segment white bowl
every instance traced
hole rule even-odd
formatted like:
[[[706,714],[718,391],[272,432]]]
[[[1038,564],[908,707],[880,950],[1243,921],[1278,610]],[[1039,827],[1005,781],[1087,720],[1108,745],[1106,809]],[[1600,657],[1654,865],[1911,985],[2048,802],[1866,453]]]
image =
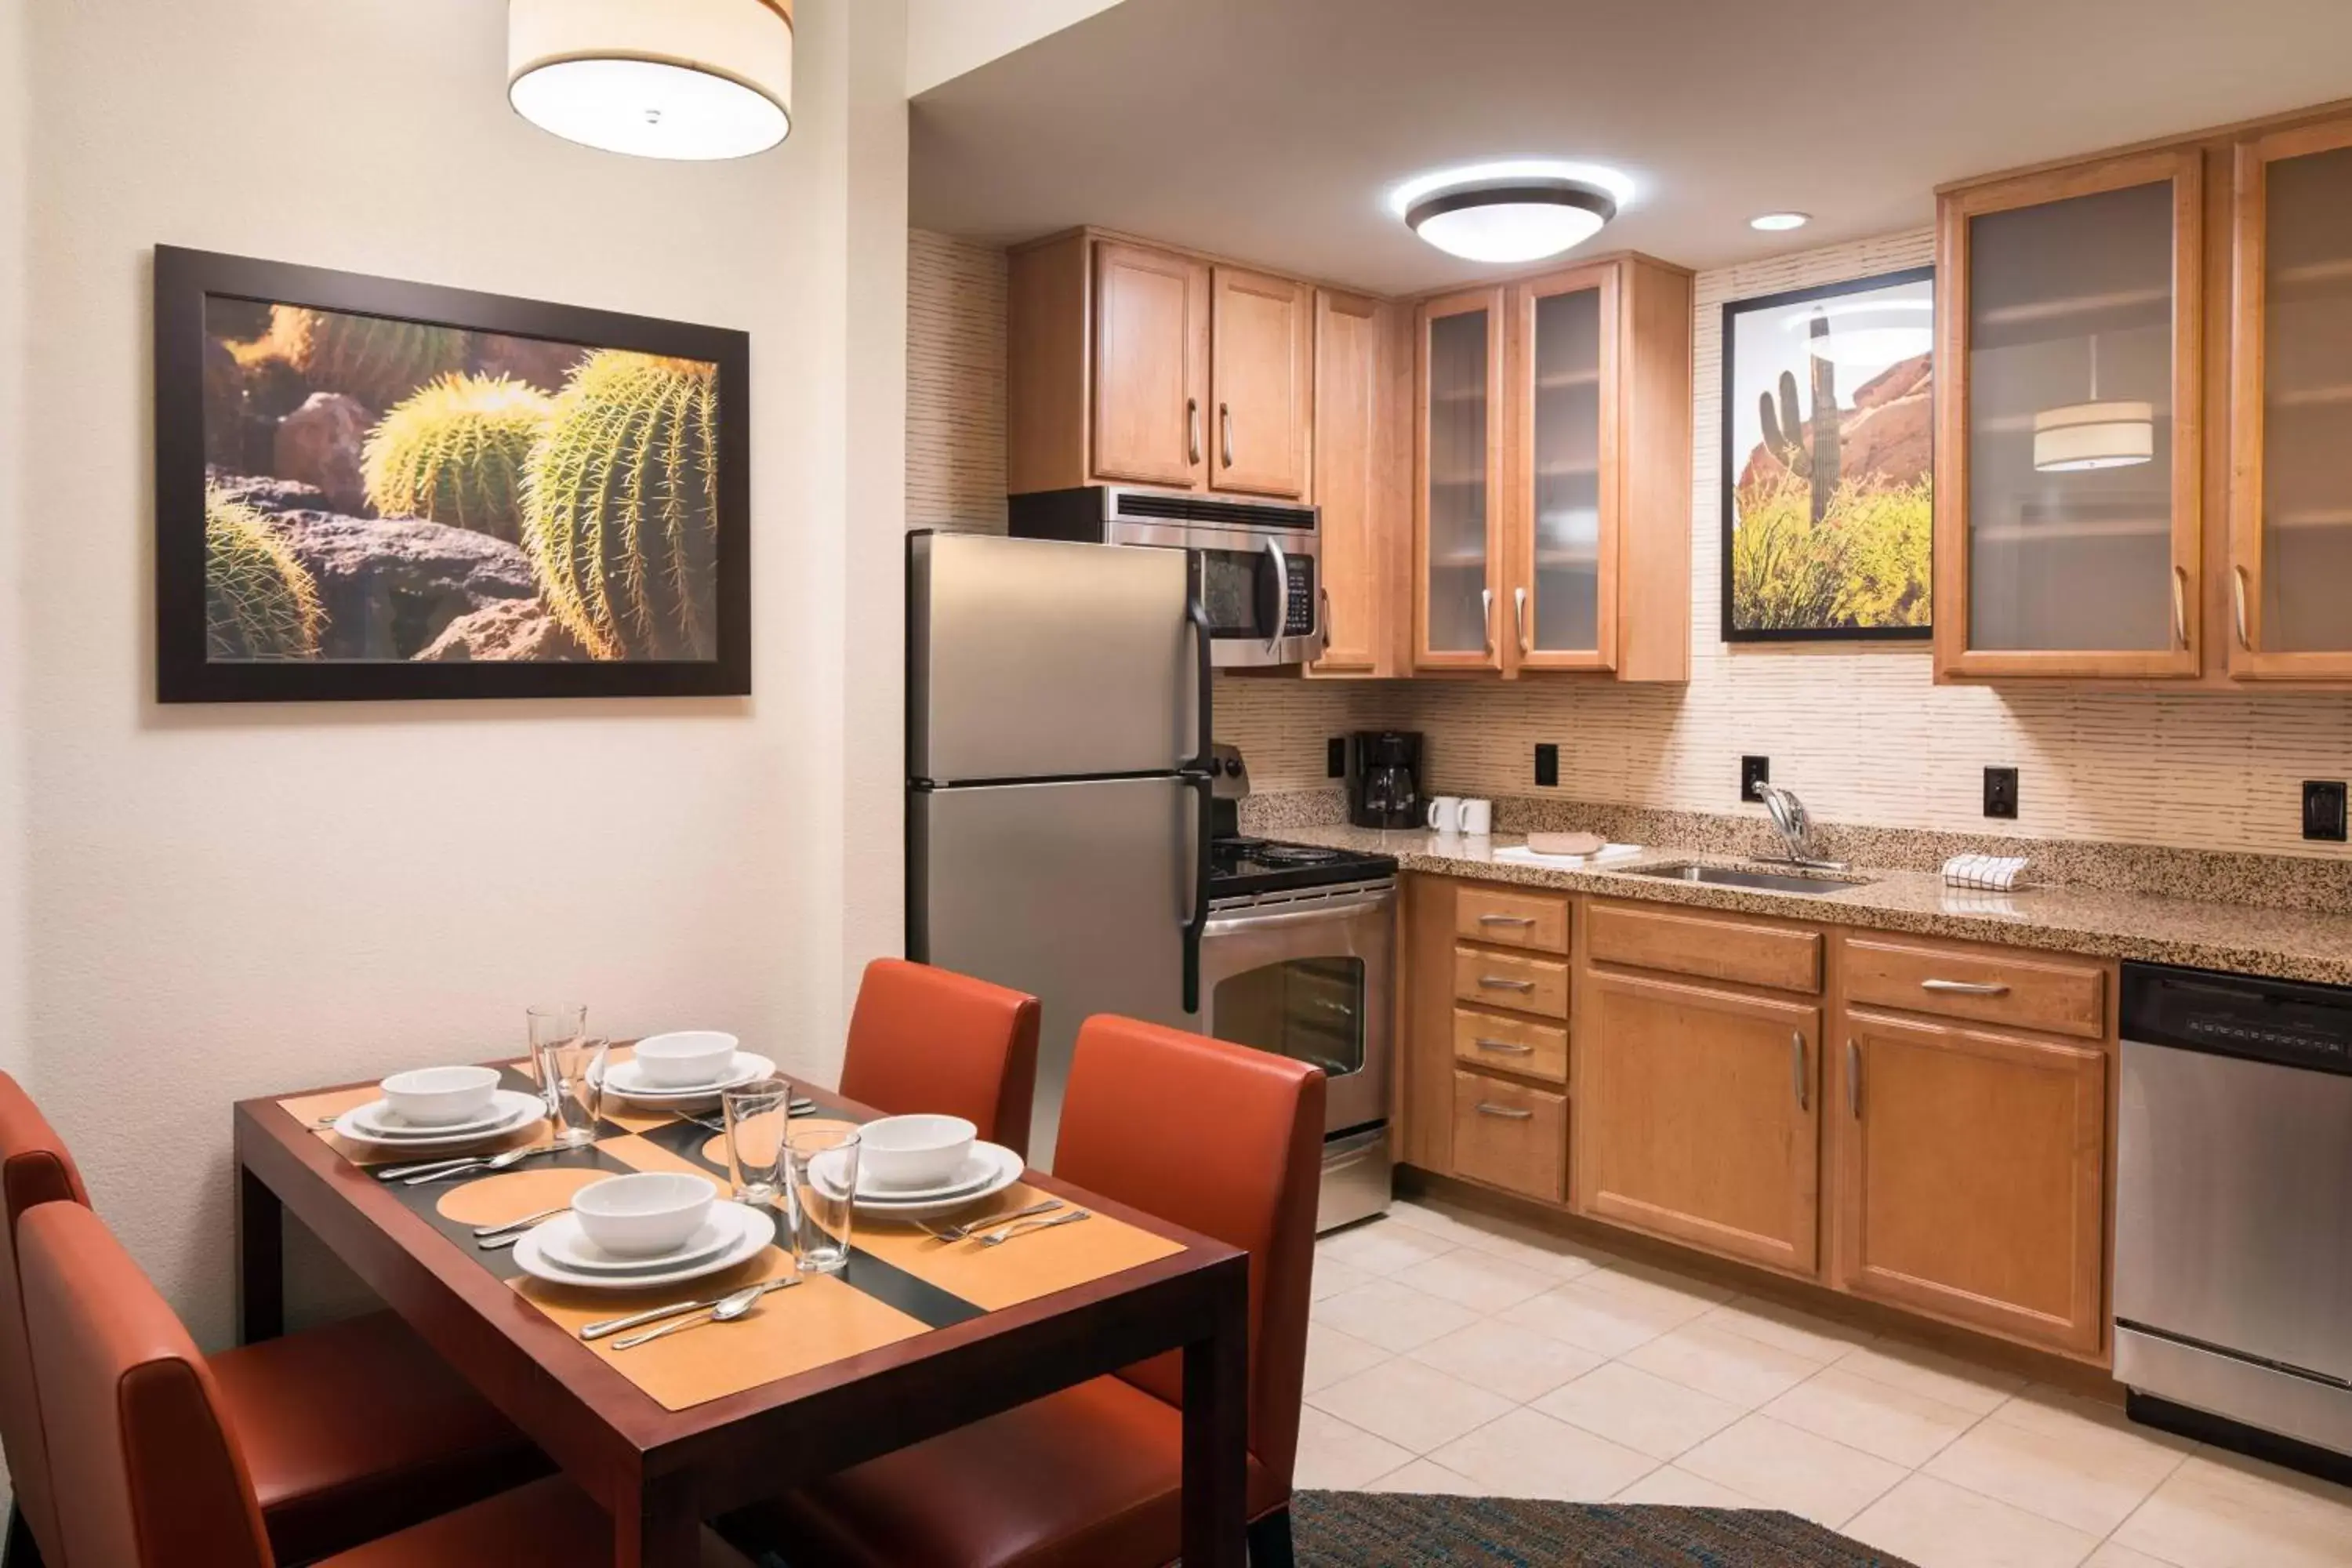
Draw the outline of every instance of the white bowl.
[[[714,1084],[724,1075],[740,1045],[736,1036],[716,1031],[685,1031],[648,1037],[635,1044],[634,1058],[647,1082],[660,1088],[688,1088]]]
[[[574,1194],[571,1205],[582,1230],[592,1243],[609,1253],[624,1257],[654,1257],[680,1247],[704,1226],[718,1193],[714,1184],[698,1175],[673,1173],[646,1173],[614,1177],[589,1184]]]
[[[380,1090],[399,1120],[421,1127],[449,1125],[472,1120],[487,1110],[501,1078],[497,1070],[487,1067],[463,1066],[418,1069],[394,1074],[381,1082]]]
[[[922,1187],[945,1181],[962,1165],[970,1154],[977,1132],[974,1124],[961,1118],[935,1113],[884,1118],[866,1123],[859,1130],[862,1175],[875,1185],[886,1188]]]

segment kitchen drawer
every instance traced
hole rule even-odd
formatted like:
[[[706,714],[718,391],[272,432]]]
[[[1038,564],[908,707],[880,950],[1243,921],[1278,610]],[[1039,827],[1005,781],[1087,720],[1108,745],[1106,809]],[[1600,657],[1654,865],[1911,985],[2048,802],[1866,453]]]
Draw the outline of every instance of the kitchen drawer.
[[[2014,952],[1951,948],[1920,942],[1886,941],[1849,935],[1843,942],[1844,990],[1847,1002],[2098,1039],[2105,1033],[2106,970],[2100,964]]]
[[[1504,1070],[1563,1083],[1567,1080],[1569,1037],[1565,1027],[1490,1012],[1457,1007],[1454,1014],[1454,1056],[1464,1066]]]
[[[1456,896],[1456,934],[1465,940],[1522,947],[1565,954],[1570,950],[1570,904],[1564,896],[1510,892],[1465,886]]]
[[[1822,988],[1822,933],[1726,918],[1595,901],[1588,907],[1586,938],[1590,961],[1812,994]]]
[[[1569,968],[1564,961],[1485,951],[1457,945],[1454,951],[1454,994],[1457,1000],[1561,1019],[1568,1017]]]
[[[1566,1155],[1566,1096],[1521,1086],[1468,1072],[1456,1071],[1454,1145],[1454,1174],[1555,1203],[1563,1201]]]

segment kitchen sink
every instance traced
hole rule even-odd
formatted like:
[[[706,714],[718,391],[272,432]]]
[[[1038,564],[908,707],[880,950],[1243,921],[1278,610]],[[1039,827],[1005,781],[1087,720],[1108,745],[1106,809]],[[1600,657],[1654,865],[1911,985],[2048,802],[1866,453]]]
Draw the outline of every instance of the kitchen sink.
[[[1673,862],[1649,866],[1622,868],[1627,874],[1702,884],[1807,894],[1821,894],[1867,885],[1869,879],[1798,869],[1780,871],[1685,862]]]

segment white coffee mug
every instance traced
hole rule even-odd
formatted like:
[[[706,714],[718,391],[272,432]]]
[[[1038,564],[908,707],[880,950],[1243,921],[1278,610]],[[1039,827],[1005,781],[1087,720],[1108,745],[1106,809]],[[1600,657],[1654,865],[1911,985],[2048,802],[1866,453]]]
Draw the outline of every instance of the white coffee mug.
[[[1463,802],[1458,796],[1440,795],[1430,798],[1427,812],[1428,826],[1441,833],[1451,834],[1460,831]]]
[[[1492,803],[1485,798],[1465,797],[1459,804],[1459,817],[1461,831],[1466,835],[1480,837],[1490,835],[1492,828]]]

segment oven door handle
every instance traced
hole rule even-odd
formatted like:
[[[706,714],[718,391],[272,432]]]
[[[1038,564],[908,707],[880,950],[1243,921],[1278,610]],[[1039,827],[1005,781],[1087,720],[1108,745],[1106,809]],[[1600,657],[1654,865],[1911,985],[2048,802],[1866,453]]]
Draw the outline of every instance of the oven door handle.
[[[1385,889],[1359,898],[1314,903],[1302,906],[1283,906],[1274,910],[1244,910],[1223,911],[1205,928],[1208,935],[1217,937],[1274,931],[1303,925],[1328,923],[1335,919],[1383,910],[1393,903],[1393,892]]]

